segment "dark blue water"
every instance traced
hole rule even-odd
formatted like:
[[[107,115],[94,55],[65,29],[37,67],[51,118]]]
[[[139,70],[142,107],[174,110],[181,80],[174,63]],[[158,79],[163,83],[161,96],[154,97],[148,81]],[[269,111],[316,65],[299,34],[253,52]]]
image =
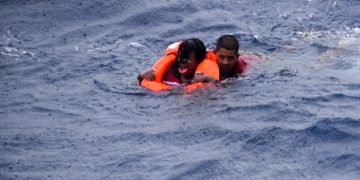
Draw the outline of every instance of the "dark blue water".
[[[285,0],[273,1],[269,0],[177,1],[170,0],[76,1],[2,1],[0,7],[0,179],[360,179],[360,0]],[[258,56],[261,60],[253,64],[245,76],[233,81],[223,83],[218,87],[186,94],[178,91],[158,93],[149,92],[139,87],[136,80],[137,74],[151,66],[169,44],[185,38],[198,37],[211,49],[217,37],[225,34],[234,34],[240,42],[242,51]]]

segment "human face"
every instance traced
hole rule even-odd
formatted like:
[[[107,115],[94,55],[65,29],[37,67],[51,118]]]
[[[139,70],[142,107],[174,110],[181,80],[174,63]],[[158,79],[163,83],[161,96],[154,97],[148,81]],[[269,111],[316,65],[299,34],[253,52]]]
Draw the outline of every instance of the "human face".
[[[233,50],[229,50],[222,48],[220,48],[220,49],[216,51],[217,61],[217,62],[219,66],[221,74],[222,73],[229,73],[234,69],[236,62],[238,58],[238,53]]]
[[[179,55],[179,59],[178,64],[179,62],[179,66],[178,70],[181,75],[186,76],[190,76],[194,75],[196,69],[198,64],[195,58],[195,52],[193,51],[187,56],[181,56],[181,54]]]

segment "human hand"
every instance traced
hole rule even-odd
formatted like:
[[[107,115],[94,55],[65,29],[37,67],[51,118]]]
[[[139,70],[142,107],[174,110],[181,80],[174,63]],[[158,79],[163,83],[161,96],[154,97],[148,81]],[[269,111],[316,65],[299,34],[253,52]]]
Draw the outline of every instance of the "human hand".
[[[200,73],[196,73],[192,81],[192,83],[200,82],[209,83],[214,83],[217,81],[214,78],[206,75],[202,72],[198,72]]]
[[[148,70],[147,70],[143,72],[139,73],[139,76],[138,74],[137,78],[139,82],[139,85],[143,79],[146,79],[151,81],[155,80],[155,76],[152,70],[150,69]]]

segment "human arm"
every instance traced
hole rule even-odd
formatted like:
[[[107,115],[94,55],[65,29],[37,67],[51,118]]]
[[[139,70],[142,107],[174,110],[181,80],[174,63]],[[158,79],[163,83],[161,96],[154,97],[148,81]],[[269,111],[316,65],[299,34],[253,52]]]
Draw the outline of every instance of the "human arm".
[[[217,63],[214,61],[210,61],[212,60],[205,59],[198,66],[193,79],[192,82],[198,82],[211,83],[218,82],[219,80],[219,69]]]
[[[213,77],[212,76],[206,75],[202,72],[200,72],[195,74],[193,79],[192,82],[194,83],[198,82],[209,83],[214,83],[218,81]]]
[[[139,82],[140,85],[143,79],[144,79],[152,81],[155,79],[155,75],[152,69],[150,69],[145,71],[144,71],[140,73],[139,74],[137,77],[137,78]]]

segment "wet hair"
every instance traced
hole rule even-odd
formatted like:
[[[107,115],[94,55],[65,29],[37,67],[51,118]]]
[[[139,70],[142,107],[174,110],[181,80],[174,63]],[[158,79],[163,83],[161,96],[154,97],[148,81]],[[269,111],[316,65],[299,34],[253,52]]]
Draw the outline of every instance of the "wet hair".
[[[237,54],[239,50],[239,43],[235,36],[231,35],[225,35],[218,38],[216,45],[216,50],[220,50],[218,49],[223,48],[229,50],[234,50],[236,53]]]
[[[190,38],[192,39],[187,39],[182,42],[179,47],[178,52],[177,61],[181,60],[178,58],[180,57],[189,58],[189,54],[192,52],[195,52],[195,60],[199,63],[205,58],[206,50],[206,48],[203,42],[199,39],[195,38]]]

